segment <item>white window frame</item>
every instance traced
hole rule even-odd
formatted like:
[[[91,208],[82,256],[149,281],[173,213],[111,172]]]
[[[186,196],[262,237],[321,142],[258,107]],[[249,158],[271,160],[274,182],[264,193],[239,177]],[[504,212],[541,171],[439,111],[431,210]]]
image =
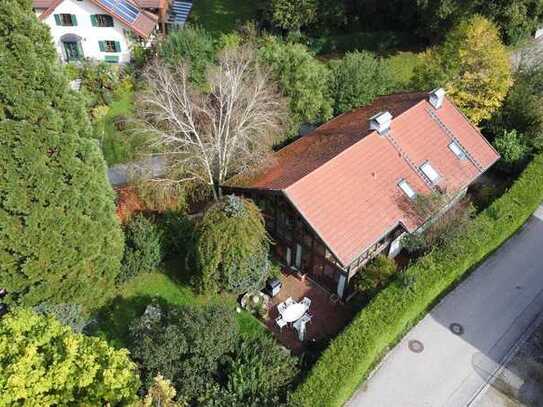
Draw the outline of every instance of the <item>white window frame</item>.
[[[467,157],[464,151],[460,145],[454,141],[452,141],[448,146],[451,151],[460,159],[463,160],[467,159]]]
[[[413,199],[415,198],[417,194],[415,190],[410,185],[407,180],[403,179],[398,182],[398,186],[402,191],[409,199]]]
[[[440,177],[439,173],[438,173],[430,163],[431,162],[427,161],[421,165],[420,169],[430,181],[434,184],[435,184],[439,181]]]

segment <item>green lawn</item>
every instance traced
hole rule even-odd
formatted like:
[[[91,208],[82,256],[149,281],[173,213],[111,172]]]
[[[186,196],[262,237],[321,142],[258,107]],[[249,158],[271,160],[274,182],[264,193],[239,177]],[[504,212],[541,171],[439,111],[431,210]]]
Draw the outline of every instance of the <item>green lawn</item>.
[[[106,115],[95,123],[96,133],[96,137],[100,140],[105,160],[109,166],[116,164],[130,161],[135,159],[144,141],[141,136],[139,137],[129,130],[129,124],[128,122],[134,114],[134,91],[124,91],[115,95]],[[124,129],[121,127],[128,127]]]
[[[416,53],[410,52],[401,51],[387,58],[389,65],[398,84],[401,89],[409,90],[409,85],[413,77],[414,71],[419,62],[418,57]]]
[[[190,15],[190,22],[201,25],[207,30],[213,33],[227,33],[233,31],[238,28],[247,21],[255,19],[258,7],[259,0],[194,0],[193,4],[193,8]]]
[[[141,275],[130,281],[120,288],[117,296],[99,310],[99,314],[96,334],[105,338],[113,345],[121,347],[126,346],[128,338],[128,328],[131,321],[142,314],[146,306],[153,300],[176,305],[202,305],[214,303],[221,303],[236,308],[236,302],[235,297],[227,295],[214,295],[210,296],[198,295],[180,278],[174,278],[162,271],[158,271]],[[253,316],[243,310],[237,317],[241,333],[251,337],[264,334],[266,330]]]

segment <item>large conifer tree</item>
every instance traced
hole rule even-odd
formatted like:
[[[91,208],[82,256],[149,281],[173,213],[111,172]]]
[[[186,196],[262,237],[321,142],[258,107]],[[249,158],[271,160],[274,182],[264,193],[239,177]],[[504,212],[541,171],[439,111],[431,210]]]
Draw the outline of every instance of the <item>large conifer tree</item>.
[[[12,292],[12,299],[29,305],[45,300],[53,302],[62,301],[93,302],[103,296],[106,289],[112,286],[118,271],[123,248],[123,238],[114,210],[113,192],[107,181],[105,164],[98,147],[90,136],[91,129],[80,96],[69,88],[58,59],[47,27],[38,21],[31,7],[31,0],[2,0],[0,11],[0,284]]]

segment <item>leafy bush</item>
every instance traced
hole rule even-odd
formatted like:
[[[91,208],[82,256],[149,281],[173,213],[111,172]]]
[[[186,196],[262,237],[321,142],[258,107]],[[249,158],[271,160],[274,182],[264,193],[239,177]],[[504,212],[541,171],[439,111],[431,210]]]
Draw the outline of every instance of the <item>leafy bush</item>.
[[[142,180],[136,186],[138,195],[145,207],[147,209],[154,212],[164,212],[171,210],[181,211],[185,209],[187,205],[186,198],[187,193],[186,188],[183,184],[173,183],[159,183],[151,181],[146,181]]]
[[[170,380],[164,379],[164,377],[159,374],[154,378],[154,382],[148,390],[146,395],[140,402],[136,403],[134,407],[186,407],[188,404],[182,400],[176,400],[176,390],[172,385]]]
[[[75,333],[85,333],[87,327],[95,321],[89,319],[84,313],[83,308],[78,304],[54,304],[42,303],[32,309],[38,314],[46,316],[51,316],[58,320],[63,325],[69,326]]]
[[[465,232],[471,221],[474,213],[474,208],[470,201],[466,198],[455,202],[453,206],[442,213],[448,204],[454,198],[447,194],[435,193],[427,195],[418,195],[412,205],[412,209],[416,216],[427,221],[424,229],[405,236],[402,240],[402,245],[407,251],[416,256],[420,256],[435,247],[441,247],[458,236]]]
[[[150,304],[140,318],[135,320],[130,327],[130,348],[133,358],[140,364],[143,381],[147,386],[151,385],[155,376],[160,373],[165,378],[172,381],[180,397],[191,399],[197,398],[217,376],[220,361],[223,356],[233,350],[238,336],[238,326],[236,322],[234,312],[222,306],[194,307],[186,306],[182,307],[164,306]]]
[[[486,129],[485,133],[490,133],[490,137],[496,137],[502,135],[504,131],[509,131],[516,130],[522,137],[528,146],[540,150],[543,146],[543,85],[543,66],[536,65],[534,66],[525,66],[516,73],[514,84],[509,91],[504,101],[503,106],[485,125]]]
[[[118,65],[101,62],[86,61],[82,65],[78,67],[79,71],[78,76],[81,80],[81,92],[85,97],[87,101],[89,109],[99,105],[109,105],[113,101],[113,97],[121,85],[121,72]]]
[[[406,278],[394,282],[381,291],[366,308],[362,310],[340,336],[335,339],[316,364],[303,384],[298,387],[292,398],[292,404],[296,406],[339,406],[343,404],[384,354],[401,336],[414,323],[425,313],[430,305],[475,266],[518,230],[543,200],[543,155],[537,155],[509,190],[478,216],[470,225],[468,231],[417,261],[404,272]]]
[[[384,255],[379,255],[358,271],[353,280],[352,285],[354,289],[369,296],[373,295],[377,289],[383,287],[393,274],[396,272],[397,268],[396,264],[394,260]]]
[[[283,42],[274,37],[267,37],[259,51],[259,55],[263,62],[270,66],[275,78],[279,83],[284,93],[290,100],[289,106],[292,121],[296,131],[301,123],[316,123],[325,121],[332,117],[332,102],[328,90],[329,72],[326,65],[316,59],[306,46],[299,44]]]
[[[177,256],[185,258],[194,251],[194,224],[187,216],[182,213],[170,210],[157,217],[158,225],[161,231],[162,240],[161,244],[164,255],[164,257]]]
[[[236,397],[237,405],[266,405],[275,406],[284,396],[288,387],[299,372],[295,359],[279,346],[273,338],[268,336],[260,336],[249,340],[241,340],[223,367],[223,372],[226,376],[226,390]]]
[[[224,289],[239,294],[248,291],[260,290],[270,271],[270,264],[268,258],[269,241],[261,212],[252,201],[231,195],[216,203],[207,211],[198,227],[196,241],[196,252],[198,267],[200,272],[198,284],[203,291],[210,292]]]
[[[280,28],[291,31],[299,31],[302,26],[307,26],[316,20],[317,16],[317,0],[271,0],[270,5],[271,9],[272,21]]]
[[[126,243],[119,281],[124,282],[140,274],[153,271],[160,263],[163,257],[161,245],[162,241],[162,234],[158,226],[141,214],[138,214],[132,218],[125,228],[125,237]]]
[[[68,327],[63,325],[53,318],[35,314],[27,309],[16,309],[3,317],[0,326],[0,402],[1,406],[28,405],[50,406],[85,405],[125,405],[135,400],[136,391],[140,385],[135,364],[129,358],[126,349],[116,350],[110,347],[104,340],[75,333]]]
[[[510,173],[516,173],[522,166],[529,153],[529,148],[525,143],[522,137],[516,130],[508,131],[504,130],[502,134],[495,138],[493,144],[496,149],[500,154],[501,158],[498,165],[501,170]]]
[[[159,45],[158,53],[166,62],[174,66],[180,63],[180,62],[190,64],[191,68],[190,75],[190,79],[196,86],[203,87],[206,85],[206,72],[208,68],[215,60],[215,50],[212,36],[204,29],[198,26],[191,26],[189,25],[180,30],[170,32]]]
[[[350,111],[354,108],[370,104],[378,96],[386,94],[394,85],[394,80],[388,66],[385,61],[368,52],[360,52],[356,51],[345,55],[342,59],[330,61],[331,76],[330,87],[332,96],[334,100],[334,110],[336,114]]]

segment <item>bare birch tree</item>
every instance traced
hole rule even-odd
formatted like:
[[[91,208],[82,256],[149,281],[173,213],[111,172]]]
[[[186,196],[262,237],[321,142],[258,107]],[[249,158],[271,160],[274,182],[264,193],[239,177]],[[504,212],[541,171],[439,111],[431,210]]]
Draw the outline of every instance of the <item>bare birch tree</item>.
[[[226,49],[219,55],[217,64],[207,74],[209,89],[203,92],[189,82],[190,67],[182,63],[171,69],[159,60],[155,60],[145,71],[144,76],[147,82],[147,88],[140,96],[140,111],[146,130],[150,130],[152,147],[165,157],[170,175],[161,181],[179,183],[187,181],[199,181],[212,186],[214,197],[218,198],[218,187],[232,175],[241,172],[265,159],[272,146],[284,130],[287,118],[287,104],[267,70],[257,62],[254,51],[248,45]]]

